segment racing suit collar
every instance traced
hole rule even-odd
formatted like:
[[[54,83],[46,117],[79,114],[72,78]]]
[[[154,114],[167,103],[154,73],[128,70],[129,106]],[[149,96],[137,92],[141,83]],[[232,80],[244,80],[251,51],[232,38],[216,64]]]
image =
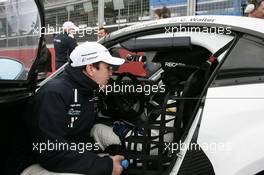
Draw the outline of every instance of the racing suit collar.
[[[82,89],[82,90],[91,91],[89,90],[94,90],[98,89],[98,84],[94,81],[85,75],[81,70],[82,69],[72,67],[68,65],[65,68],[65,73],[70,76],[71,79],[79,85]]]

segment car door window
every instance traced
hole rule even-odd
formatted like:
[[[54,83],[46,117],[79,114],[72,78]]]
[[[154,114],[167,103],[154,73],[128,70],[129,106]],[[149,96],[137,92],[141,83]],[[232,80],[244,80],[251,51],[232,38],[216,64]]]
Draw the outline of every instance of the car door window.
[[[1,58],[0,66],[0,70],[5,70],[4,73],[0,75],[1,80],[27,80],[27,75],[32,65],[35,60],[37,54],[37,50],[39,41],[41,28],[40,19],[38,8],[34,0],[5,0],[0,2],[0,60]],[[12,61],[12,65],[16,65],[21,64],[21,66],[16,66],[17,70],[13,71],[15,75],[11,75],[12,72],[7,73],[11,67],[9,68],[5,67],[11,64]],[[19,76],[18,73],[24,74]],[[3,61],[8,60],[10,61]]]
[[[264,48],[264,41],[258,38],[252,36],[246,35],[240,39],[226,59],[221,68],[218,76],[215,80],[227,79],[238,78],[249,77],[253,77],[264,76],[264,56],[263,52]]]
[[[136,75],[137,75],[149,78],[150,77],[161,68],[160,63],[155,63],[151,61],[156,57],[157,51],[148,49],[140,52],[130,52],[125,48],[121,46],[125,45],[121,43],[112,47],[112,52],[119,54],[115,55],[126,59],[127,63],[120,67],[122,72],[127,71]],[[152,45],[153,44],[151,39],[168,38],[173,38],[190,37],[192,45],[198,45],[203,47],[214,53],[229,42],[229,41],[233,40],[234,36],[230,34],[231,35],[211,34],[212,33],[207,34],[196,32],[178,32],[176,33],[160,33],[148,35],[140,36],[134,39],[138,41],[142,40],[146,40],[150,39],[151,43],[149,44]],[[219,62],[222,59],[224,54],[218,57]],[[143,55],[144,59],[141,59]],[[137,71],[135,74],[135,69]],[[124,43],[125,41],[121,41]],[[127,68],[132,68],[130,69]]]

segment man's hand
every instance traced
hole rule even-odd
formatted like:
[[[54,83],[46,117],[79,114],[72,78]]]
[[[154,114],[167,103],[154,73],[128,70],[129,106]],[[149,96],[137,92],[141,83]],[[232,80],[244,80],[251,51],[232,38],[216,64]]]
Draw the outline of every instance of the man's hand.
[[[120,175],[122,173],[123,169],[121,165],[121,161],[124,160],[124,156],[116,155],[117,156],[113,156],[111,157],[113,161],[113,166],[112,175]]]

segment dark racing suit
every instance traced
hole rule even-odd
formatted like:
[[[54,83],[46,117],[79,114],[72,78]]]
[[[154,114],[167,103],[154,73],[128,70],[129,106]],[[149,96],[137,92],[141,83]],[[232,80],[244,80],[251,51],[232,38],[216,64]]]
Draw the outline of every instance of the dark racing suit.
[[[95,142],[91,147],[90,131],[94,124],[96,113],[95,109],[96,99],[94,95],[94,90],[99,87],[94,81],[89,78],[78,68],[73,68],[67,65],[63,74],[45,84],[36,94],[31,107],[33,109],[33,113],[31,123],[31,133],[33,133],[33,150],[36,156],[38,163],[46,169],[55,172],[74,173],[94,175],[111,175],[113,164],[111,157],[100,157],[89,149],[99,149]],[[86,150],[83,151],[83,145],[80,147],[79,143],[89,144],[88,147],[84,146]],[[48,147],[50,144],[50,150]],[[69,147],[67,148],[66,143]]]
[[[77,45],[76,39],[71,37],[65,32],[60,34],[59,34],[55,37],[53,41],[54,45],[55,53],[55,60],[56,64],[55,65],[57,70],[59,68],[68,61],[69,57],[71,53]]]

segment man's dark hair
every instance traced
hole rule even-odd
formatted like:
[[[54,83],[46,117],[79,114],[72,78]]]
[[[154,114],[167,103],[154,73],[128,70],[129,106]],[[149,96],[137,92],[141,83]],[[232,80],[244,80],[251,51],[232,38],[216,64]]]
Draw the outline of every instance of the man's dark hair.
[[[92,66],[96,68],[98,70],[99,70],[100,64],[102,61],[98,61],[100,62],[92,63]],[[81,71],[86,69],[86,65],[82,65],[84,66],[75,67],[77,68],[81,70]],[[68,65],[69,64],[73,63],[71,62],[73,61],[69,59]]]
[[[256,7],[260,5],[263,0],[248,0],[248,3],[254,4]]]
[[[101,62],[92,63],[92,66],[96,68],[98,71],[100,67],[100,63],[103,61],[99,61]],[[86,69],[86,65],[78,67],[82,70],[85,70]]]
[[[98,70],[99,70],[99,66],[102,61],[98,61],[100,62],[93,63],[92,66],[96,68]]]
[[[171,14],[170,9],[164,6],[162,9],[162,12],[163,18],[170,18],[171,16]]]
[[[108,30],[106,28],[102,27],[98,29],[100,30],[104,30],[104,33],[108,34]]]
[[[162,15],[162,10],[161,9],[156,9],[154,12],[160,19]]]
[[[157,9],[153,12],[158,16],[160,17],[158,18],[169,18],[171,15],[170,9],[164,6],[162,9]]]

